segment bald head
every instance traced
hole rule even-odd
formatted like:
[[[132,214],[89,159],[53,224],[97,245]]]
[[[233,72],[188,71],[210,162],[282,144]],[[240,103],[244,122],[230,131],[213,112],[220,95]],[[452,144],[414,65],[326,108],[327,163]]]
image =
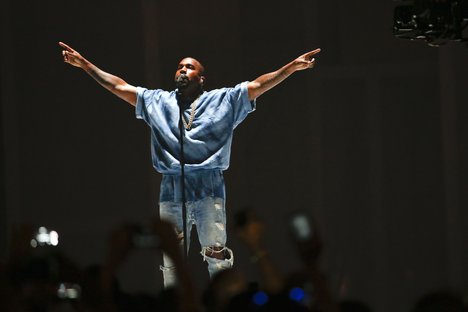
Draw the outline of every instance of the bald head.
[[[179,66],[184,63],[191,64],[195,67],[195,69],[199,71],[200,75],[204,75],[205,69],[202,63],[196,59],[192,57],[185,57],[179,62]]]

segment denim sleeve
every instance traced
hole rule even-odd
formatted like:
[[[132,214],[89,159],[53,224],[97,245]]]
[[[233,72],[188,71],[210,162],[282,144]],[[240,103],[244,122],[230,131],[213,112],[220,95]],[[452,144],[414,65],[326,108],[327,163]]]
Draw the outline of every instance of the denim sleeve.
[[[141,87],[137,87],[137,100],[135,108],[136,118],[145,120],[149,125],[150,121],[150,117],[152,113],[154,113],[159,102],[161,90],[157,89],[155,90],[151,90]]]
[[[137,87],[137,100],[135,108],[136,118],[141,119],[148,121],[148,109],[147,107],[149,102],[147,97],[147,95],[145,100],[145,95],[148,91],[150,91],[145,88],[139,87]]]
[[[242,122],[246,118],[248,114],[256,109],[256,100],[250,101],[248,95],[248,91],[247,87],[248,83],[247,81],[241,83],[237,85],[229,91],[230,102],[231,102],[234,115],[234,128]]]

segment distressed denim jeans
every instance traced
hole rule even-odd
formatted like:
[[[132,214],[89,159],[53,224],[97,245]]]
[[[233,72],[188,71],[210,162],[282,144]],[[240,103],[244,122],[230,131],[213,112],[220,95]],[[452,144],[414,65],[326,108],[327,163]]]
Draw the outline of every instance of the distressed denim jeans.
[[[232,250],[226,247],[226,216],[224,199],[213,197],[207,197],[197,201],[190,201],[186,203],[187,213],[187,219],[186,223],[187,229],[187,242],[190,243],[190,232],[193,226],[195,226],[198,234],[200,244],[202,248],[201,253],[204,259],[208,264],[208,271],[211,278],[218,272],[225,269],[231,268],[234,260]],[[178,202],[160,202],[160,218],[174,224],[177,233],[181,239],[181,249],[183,245],[183,222],[182,203]],[[163,266],[160,267],[163,273],[164,283],[164,287],[170,287],[176,284],[176,279],[175,268],[171,260],[167,255],[163,254]],[[222,260],[207,256],[211,253],[221,253],[228,254],[227,259]],[[218,250],[212,250],[216,246]]]

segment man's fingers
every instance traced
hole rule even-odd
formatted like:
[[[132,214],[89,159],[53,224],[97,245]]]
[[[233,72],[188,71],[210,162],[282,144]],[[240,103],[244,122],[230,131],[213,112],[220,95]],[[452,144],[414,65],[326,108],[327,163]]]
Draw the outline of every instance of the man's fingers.
[[[321,50],[322,49],[318,48],[314,50],[309,53],[310,56],[314,55],[320,52]]]
[[[65,49],[70,52],[71,52],[75,51],[70,47],[64,43],[63,42],[59,42],[59,45]]]
[[[322,50],[319,48],[317,49],[316,49],[312,51],[305,54],[305,58],[308,60],[311,60],[314,55],[319,53]]]
[[[64,50],[63,52],[62,50],[62,54],[65,62],[68,62],[69,60],[68,56],[69,52]]]

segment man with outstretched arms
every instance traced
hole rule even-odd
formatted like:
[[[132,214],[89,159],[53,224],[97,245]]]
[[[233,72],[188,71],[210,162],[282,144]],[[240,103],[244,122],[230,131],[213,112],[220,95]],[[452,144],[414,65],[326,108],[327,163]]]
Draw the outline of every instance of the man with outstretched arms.
[[[225,187],[222,172],[228,168],[233,131],[255,107],[257,98],[280,83],[296,71],[313,68],[315,61],[314,55],[321,51],[318,49],[305,53],[277,70],[260,76],[252,81],[245,81],[233,87],[204,91],[205,78],[203,65],[196,59],[189,57],[183,59],[179,62],[174,79],[176,88],[170,92],[159,89],[151,90],[131,85],[122,79],[106,72],[97,67],[72,48],[64,43],[60,42],[64,61],[83,70],[105,88],[135,107],[137,118],[144,119],[151,129],[151,140],[152,160],[154,168],[162,174],[159,203],[160,217],[173,222],[182,244],[184,239],[182,206],[185,201],[187,242],[190,241],[190,229],[195,224],[202,249],[201,254],[207,263],[210,276],[233,265],[233,251],[226,247]],[[165,288],[176,283],[173,265],[168,257],[164,255],[162,269]],[[181,184],[181,163],[184,169],[185,183]],[[183,154],[181,153],[180,132],[183,136]],[[182,108],[182,118],[179,117]]]

